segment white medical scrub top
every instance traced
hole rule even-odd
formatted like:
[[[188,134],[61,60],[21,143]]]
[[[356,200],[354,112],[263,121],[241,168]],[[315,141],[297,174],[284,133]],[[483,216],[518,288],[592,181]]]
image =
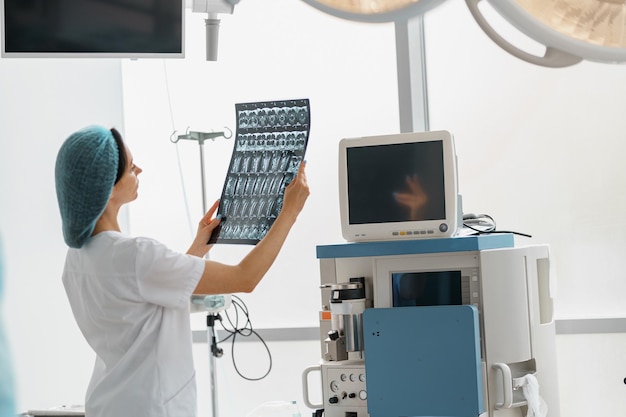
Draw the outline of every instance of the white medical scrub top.
[[[183,417],[196,416],[197,402],[190,322],[189,300],[204,270],[204,259],[174,252],[153,239],[127,237],[119,232],[101,232],[90,239],[81,249],[68,249],[63,276],[63,282],[76,321],[85,338],[97,355],[91,380],[86,394],[85,408],[88,417]]]

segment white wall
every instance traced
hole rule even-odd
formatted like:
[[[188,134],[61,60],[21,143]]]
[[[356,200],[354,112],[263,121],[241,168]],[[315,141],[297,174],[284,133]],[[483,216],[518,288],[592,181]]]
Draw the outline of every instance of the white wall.
[[[626,411],[625,381],[626,373],[626,363],[624,359],[624,349],[626,345],[626,333],[598,334],[565,334],[557,336],[556,345],[557,349],[559,386],[561,397],[561,417],[608,416],[623,416]]]
[[[204,61],[204,15],[187,13],[187,59],[179,60],[114,61],[0,60],[0,196],[0,226],[5,245],[7,314],[19,385],[18,410],[81,402],[93,358],[73,322],[60,281],[64,251],[53,185],[53,166],[57,148],[68,132],[91,122],[122,126],[137,163],[143,168],[139,200],[130,205],[130,233],[155,237],[176,249],[185,250],[201,213],[198,146],[192,142],[169,143],[173,131],[234,128],[234,103],[307,97],[311,100],[312,124],[307,160],[312,195],[281,256],[257,291],[245,297],[256,328],[316,325],[319,299],[316,245],[341,242],[336,185],[336,144],[343,137],[399,132],[393,26],[352,23],[327,16],[296,0],[246,0],[237,5],[233,16],[222,16],[219,62]],[[447,2],[425,16],[431,129],[448,129],[456,136],[460,184],[466,211],[493,214],[500,228],[533,234],[533,239],[517,238],[517,244],[550,243],[558,273],[557,318],[625,317],[626,306],[620,297],[626,290],[623,277],[625,240],[622,162],[626,76],[622,66],[583,62],[571,68],[555,70],[536,67],[509,56],[490,41],[474,23],[463,2]],[[229,351],[220,361],[220,394],[223,415],[243,415],[264,398],[292,400],[299,389],[301,369],[318,361],[317,343],[293,344],[279,343],[272,348],[278,363],[266,381],[248,384],[233,373]],[[219,197],[233,142],[221,139],[205,144],[209,201]],[[214,259],[235,263],[250,248],[220,244],[211,252]],[[205,345],[196,345],[199,391],[208,391]],[[562,403],[591,404],[570,384],[562,384]],[[572,370],[579,357],[568,355],[571,338],[560,344],[560,369]],[[562,407],[568,417],[582,417],[581,407]],[[208,395],[200,395],[200,415],[208,415]],[[592,350],[586,352],[591,367],[604,365]],[[615,386],[608,374],[597,373],[597,383]],[[611,416],[624,414],[623,403],[615,401]],[[202,314],[193,316],[193,329],[203,329]],[[606,343],[624,346],[624,338],[606,337]],[[610,403],[618,389],[602,391]],[[189,212],[186,207],[181,183],[185,186]],[[179,177],[177,149],[184,178]]]

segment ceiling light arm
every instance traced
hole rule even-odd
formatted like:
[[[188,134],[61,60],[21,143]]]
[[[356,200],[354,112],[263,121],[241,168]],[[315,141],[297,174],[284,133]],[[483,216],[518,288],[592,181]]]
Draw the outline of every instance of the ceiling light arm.
[[[518,48],[499,35],[487,21],[479,9],[478,4],[481,0],[466,0],[466,3],[472,15],[478,24],[488,37],[492,39],[495,43],[507,52],[520,59],[533,64],[546,67],[559,68],[571,66],[582,61],[582,58],[575,56],[554,48],[546,46],[546,51],[543,57],[531,54]]]
[[[441,4],[445,0],[409,0],[389,2],[385,0],[356,1],[352,0],[302,0],[306,3],[326,13],[348,20],[372,23],[393,22],[395,25],[399,118],[401,134],[429,130],[429,123],[424,32],[424,24],[423,13]]]
[[[423,15],[419,15],[411,19],[395,21],[396,49],[400,127],[400,133],[409,133],[429,130],[429,117],[424,31],[424,22]]]
[[[187,0],[192,2],[191,3],[192,12],[196,13],[198,12],[207,13],[207,17],[205,20],[206,56],[206,61],[217,61],[218,55],[218,44],[219,38],[220,20],[218,17],[218,13],[223,13],[232,14],[234,10],[234,7],[240,0]]]

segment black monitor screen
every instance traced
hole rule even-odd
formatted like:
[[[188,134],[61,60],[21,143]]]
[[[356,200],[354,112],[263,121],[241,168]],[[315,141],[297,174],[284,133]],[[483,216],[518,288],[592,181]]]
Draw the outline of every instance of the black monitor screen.
[[[462,305],[462,296],[461,271],[434,271],[428,272],[392,273],[392,281],[393,307],[414,306]]]
[[[181,54],[183,50],[183,13],[182,0],[4,0],[4,37],[6,53],[84,53],[173,54]]]
[[[347,166],[347,185],[349,200],[349,224],[362,224],[445,219],[445,192],[443,143],[439,141],[419,142],[346,148]]]

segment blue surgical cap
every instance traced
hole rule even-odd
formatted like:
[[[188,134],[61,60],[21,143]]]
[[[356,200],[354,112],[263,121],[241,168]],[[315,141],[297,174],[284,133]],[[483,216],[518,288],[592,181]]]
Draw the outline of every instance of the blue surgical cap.
[[[55,179],[57,198],[62,220],[62,226],[64,239],[67,245],[72,248],[80,248],[92,234],[97,221],[104,211],[110,197],[117,175],[119,151],[112,133],[109,129],[99,126],[89,126],[74,133],[67,138],[58,152],[55,169]]]

